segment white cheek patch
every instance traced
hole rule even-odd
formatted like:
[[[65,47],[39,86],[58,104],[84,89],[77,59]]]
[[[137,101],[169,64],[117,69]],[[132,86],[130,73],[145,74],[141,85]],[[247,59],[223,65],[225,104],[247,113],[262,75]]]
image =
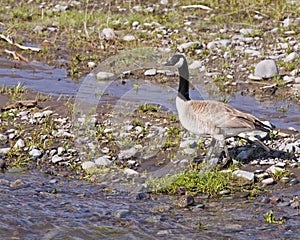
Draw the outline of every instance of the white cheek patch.
[[[178,68],[182,67],[183,63],[184,63],[184,59],[182,58],[179,59],[179,60],[174,66]]]

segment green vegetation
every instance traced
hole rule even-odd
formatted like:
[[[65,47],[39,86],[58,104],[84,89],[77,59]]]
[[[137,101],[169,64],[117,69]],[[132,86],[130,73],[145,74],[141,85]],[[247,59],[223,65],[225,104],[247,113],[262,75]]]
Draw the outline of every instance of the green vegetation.
[[[282,224],[287,220],[283,219],[279,219],[281,220],[276,219],[274,215],[272,210],[270,210],[270,211],[266,213],[264,218],[265,222],[270,223]]]
[[[230,189],[232,188],[231,184],[236,178],[232,173],[215,171],[200,172],[196,169],[194,170],[190,170],[174,176],[166,176],[159,179],[155,179],[149,180],[148,185],[154,192],[159,192],[171,194],[175,194],[179,187],[184,188],[189,192],[194,194],[199,193],[203,193],[211,195],[217,195],[221,191],[226,189]]]

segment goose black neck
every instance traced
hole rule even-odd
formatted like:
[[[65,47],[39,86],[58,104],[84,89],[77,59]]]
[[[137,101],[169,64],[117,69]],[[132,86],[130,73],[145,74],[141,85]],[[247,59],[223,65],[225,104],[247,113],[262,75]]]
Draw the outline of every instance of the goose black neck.
[[[179,83],[178,96],[185,101],[186,101],[190,100],[189,93],[189,75],[187,62],[185,61],[183,65],[179,68]]]

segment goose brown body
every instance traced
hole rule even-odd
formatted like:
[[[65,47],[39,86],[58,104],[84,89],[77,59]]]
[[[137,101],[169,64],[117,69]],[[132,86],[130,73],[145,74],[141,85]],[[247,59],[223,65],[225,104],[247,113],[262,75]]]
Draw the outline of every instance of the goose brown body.
[[[198,135],[208,135],[212,137],[214,144],[217,140],[225,149],[228,153],[225,143],[225,138],[236,136],[241,133],[253,130],[259,130],[267,132],[271,131],[271,127],[266,125],[254,116],[238,110],[227,104],[212,100],[191,100],[189,96],[189,73],[186,58],[180,54],[176,54],[164,65],[169,66],[177,66],[179,73],[179,83],[178,94],[176,98],[176,106],[181,124],[189,131]],[[257,143],[269,151],[268,147],[258,140]]]

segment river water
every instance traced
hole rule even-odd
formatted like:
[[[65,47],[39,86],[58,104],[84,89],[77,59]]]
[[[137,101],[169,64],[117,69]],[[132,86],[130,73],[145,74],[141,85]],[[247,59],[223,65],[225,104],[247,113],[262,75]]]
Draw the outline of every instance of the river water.
[[[196,203],[203,203],[205,208],[179,209],[173,205],[177,197],[160,195],[140,200],[132,193],[107,190],[106,186],[65,178],[55,177],[35,171],[0,174],[0,214],[1,218],[0,233],[0,239],[152,239],[299,239],[300,233],[300,213],[291,207],[277,204],[265,203],[261,197],[252,201],[242,198],[209,200],[205,198],[196,198]],[[92,86],[87,85],[74,83],[66,74],[65,69],[58,69],[39,63],[24,64],[10,62],[4,59],[0,59],[0,85],[15,86],[20,82],[28,88],[38,91],[55,95],[84,96],[91,93]],[[100,86],[100,90],[107,91],[114,101],[119,103],[131,101],[137,103],[144,103],[150,100],[156,99],[155,103],[162,105],[168,110],[175,111],[174,100],[175,89],[168,87],[162,87],[147,83],[139,83],[138,88],[132,84],[111,83]],[[229,102],[236,107],[269,120],[279,127],[290,126],[300,130],[300,122],[292,119],[300,119],[299,106],[293,105],[289,106],[289,111],[282,113],[278,113],[278,106],[285,103],[278,102],[268,107],[264,107],[252,97],[237,95]],[[273,195],[289,198],[300,194],[300,190],[297,185],[283,190],[274,191]],[[264,216],[271,208],[277,218],[284,217],[288,220],[283,224],[272,224],[264,222]],[[99,97],[94,99],[97,103],[109,103],[108,99]],[[199,98],[199,91],[191,90],[191,98]],[[205,93],[201,92],[201,96],[205,97]]]
[[[263,203],[260,198],[252,201],[241,198],[212,200],[196,198],[196,204],[203,203],[205,208],[183,209],[174,208],[175,197],[171,197],[160,195],[140,200],[136,195],[118,191],[106,191],[104,186],[100,184],[93,184],[83,181],[73,180],[45,175],[39,172],[27,172],[25,173],[8,173],[0,175],[0,198],[1,202],[0,213],[1,217],[0,234],[0,239],[77,239],[173,239],[283,239],[299,239],[300,231],[299,225],[300,219],[300,212],[288,206],[282,206]],[[277,217],[287,217],[285,224],[269,224],[264,221],[264,216],[271,208]],[[275,194],[288,196],[290,191],[299,196],[299,189],[294,188],[280,191]]]

